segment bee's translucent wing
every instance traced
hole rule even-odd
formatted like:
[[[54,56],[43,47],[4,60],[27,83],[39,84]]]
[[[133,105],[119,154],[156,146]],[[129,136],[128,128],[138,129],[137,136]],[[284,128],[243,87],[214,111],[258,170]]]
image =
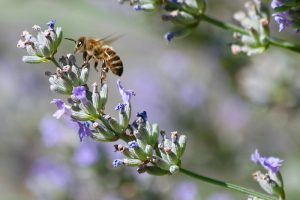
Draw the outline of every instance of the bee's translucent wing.
[[[111,34],[103,38],[99,39],[99,41],[102,41],[106,44],[110,44],[122,37],[125,35],[115,35],[114,33],[112,34]]]

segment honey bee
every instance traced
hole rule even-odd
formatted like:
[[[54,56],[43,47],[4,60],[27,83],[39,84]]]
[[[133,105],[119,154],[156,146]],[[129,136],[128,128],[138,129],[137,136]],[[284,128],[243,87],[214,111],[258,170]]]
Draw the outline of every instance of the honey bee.
[[[110,45],[112,42],[119,38],[120,37],[111,38],[111,36],[108,36],[102,39],[95,38],[82,36],[77,40],[75,40],[71,38],[64,38],[66,39],[75,42],[75,46],[74,53],[83,53],[83,55],[84,65],[88,63],[91,59],[93,59],[95,63],[94,64],[95,69],[97,70],[98,62],[102,62],[101,79],[101,81],[105,79],[106,74],[109,70],[109,69],[115,74],[119,76],[121,76],[123,72],[123,64],[120,58]]]

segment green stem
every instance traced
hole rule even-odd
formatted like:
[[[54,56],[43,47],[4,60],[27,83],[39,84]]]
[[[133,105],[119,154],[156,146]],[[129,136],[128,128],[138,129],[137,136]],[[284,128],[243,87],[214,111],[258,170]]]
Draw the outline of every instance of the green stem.
[[[284,41],[280,39],[272,38],[267,39],[269,40],[270,44],[271,44],[278,47],[290,50],[296,52],[300,52],[300,47],[299,45],[295,45],[295,44]]]
[[[216,19],[210,17],[204,14],[201,14],[200,19],[209,23],[223,29],[230,30],[234,32],[236,32],[240,33],[244,35],[249,35],[248,31],[247,31],[244,29],[238,26],[232,24],[226,23]]]
[[[50,60],[59,68],[62,69],[62,68],[59,64],[54,57]]]
[[[234,190],[238,192],[250,195],[266,200],[275,200],[275,197],[271,197],[271,196],[260,193],[250,189],[245,188],[240,186],[214,179],[204,176],[200,175],[185,169],[181,168],[180,167],[180,172],[184,174],[199,180],[216,185],[227,188],[228,189]]]

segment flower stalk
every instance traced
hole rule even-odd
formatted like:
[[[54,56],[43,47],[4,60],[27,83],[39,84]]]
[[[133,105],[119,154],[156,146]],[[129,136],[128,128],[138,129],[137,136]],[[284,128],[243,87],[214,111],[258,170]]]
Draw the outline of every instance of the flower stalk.
[[[180,168],[179,172],[186,175],[199,180],[212,184],[226,188],[232,190],[245,194],[254,196],[264,200],[276,200],[276,198],[271,196],[260,193],[250,189],[245,188],[240,186],[225,182],[215,179],[205,176],[197,174],[193,172],[183,168]]]
[[[249,35],[249,33],[244,29],[243,29],[240,27],[233,24],[227,23],[211,17],[203,13],[201,16],[202,21],[204,21],[210,24],[220,28],[226,30],[239,33],[243,35]],[[300,53],[300,45],[295,44],[285,41],[284,40],[272,37],[268,37],[267,39],[270,44],[274,46],[292,51]]]

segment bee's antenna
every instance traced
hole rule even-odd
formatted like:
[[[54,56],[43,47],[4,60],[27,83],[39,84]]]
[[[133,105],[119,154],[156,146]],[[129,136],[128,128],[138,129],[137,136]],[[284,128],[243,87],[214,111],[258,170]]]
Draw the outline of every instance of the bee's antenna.
[[[64,38],[64,39],[72,41],[75,43],[76,43],[76,40],[72,38]]]

